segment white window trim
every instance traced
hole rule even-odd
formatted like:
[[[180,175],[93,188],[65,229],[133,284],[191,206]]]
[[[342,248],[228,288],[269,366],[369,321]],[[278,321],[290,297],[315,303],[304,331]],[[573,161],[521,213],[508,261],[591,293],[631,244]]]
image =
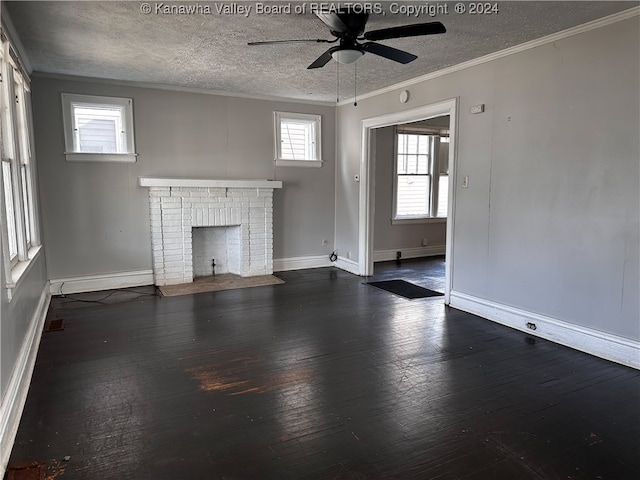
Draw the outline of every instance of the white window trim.
[[[398,162],[397,158],[398,154],[398,133],[409,133],[435,136],[443,132],[436,129],[425,127],[408,128],[404,125],[400,125],[395,128],[394,135],[394,170],[392,203],[392,212],[391,225],[399,225],[445,223],[447,222],[447,217],[440,217],[431,215],[401,216],[397,216],[398,176]],[[436,157],[433,153],[439,148],[438,141],[433,148],[429,174],[431,185],[431,192],[432,198],[430,204],[433,200],[433,196],[437,196],[437,189],[438,185],[434,181],[434,174],[439,167]],[[447,135],[449,130],[446,130]]]
[[[132,99],[128,98],[73,94],[61,93],[65,146],[65,157],[68,162],[108,162],[135,163],[137,156],[135,148],[135,143]],[[97,153],[81,152],[75,151],[73,116],[71,106],[75,102],[80,103],[102,105],[112,105],[124,108],[124,126],[127,151],[122,153]]]
[[[7,276],[7,282],[6,284],[8,300],[10,301],[13,295],[13,291],[19,287],[26,275],[31,269],[33,267],[34,261],[41,251],[43,246],[39,245],[36,245],[29,248],[27,259],[19,261],[13,266]]]
[[[137,154],[121,153],[123,154],[111,153],[107,154],[101,153],[87,153],[65,152],[66,162],[108,162],[131,163],[135,163],[137,158]]]
[[[7,63],[7,68],[3,73],[3,78],[9,90],[10,120],[11,125],[5,125],[6,129],[11,129],[9,155],[5,157],[3,152],[3,160],[11,163],[12,188],[18,252],[15,258],[10,259],[8,249],[8,234],[6,226],[8,220],[4,203],[4,184],[0,181],[0,220],[2,240],[2,261],[5,274],[5,286],[8,300],[11,301],[15,289],[19,287],[33,267],[35,260],[43,250],[40,241],[37,192],[34,184],[36,176],[34,147],[33,123],[29,80],[23,68],[11,56],[9,40],[2,36],[2,60]],[[27,182],[26,188],[31,207],[24,203],[23,190],[23,182]],[[16,83],[21,83],[21,96],[15,88]],[[22,166],[28,170],[23,180],[21,173]],[[2,131],[0,143],[8,140]],[[15,100],[17,100],[23,111],[19,113]],[[28,242],[26,229],[30,229],[30,242]],[[23,209],[29,209],[27,219]],[[19,72],[17,78],[14,72]],[[27,137],[21,137],[26,133]]]
[[[321,132],[321,115],[281,112],[276,111],[274,114],[274,162],[277,167],[307,167],[318,168],[322,167],[323,162],[322,157],[321,141],[322,137]],[[293,160],[281,158],[281,119],[295,119],[315,122],[315,141],[316,159],[304,160]]]
[[[446,223],[447,219],[446,217],[425,217],[421,216],[416,218],[406,217],[399,217],[391,219],[391,224],[394,225],[423,224],[442,223]]]

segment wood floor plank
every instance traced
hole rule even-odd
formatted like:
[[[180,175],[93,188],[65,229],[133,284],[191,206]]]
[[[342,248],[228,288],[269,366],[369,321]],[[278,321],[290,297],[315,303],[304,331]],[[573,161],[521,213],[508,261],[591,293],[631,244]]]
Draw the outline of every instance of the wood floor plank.
[[[65,331],[44,333],[28,398],[10,461],[16,463],[38,460],[50,463],[71,456],[60,479],[412,479],[633,479],[640,469],[640,372],[527,335],[443,305],[442,298],[407,300],[363,284],[363,279],[333,268],[282,272],[283,285],[167,298],[155,297],[153,289],[114,293],[106,303],[89,303],[105,293],[54,298],[48,318],[65,318]],[[400,278],[437,290],[443,287],[443,260],[433,259],[376,265],[376,280]]]

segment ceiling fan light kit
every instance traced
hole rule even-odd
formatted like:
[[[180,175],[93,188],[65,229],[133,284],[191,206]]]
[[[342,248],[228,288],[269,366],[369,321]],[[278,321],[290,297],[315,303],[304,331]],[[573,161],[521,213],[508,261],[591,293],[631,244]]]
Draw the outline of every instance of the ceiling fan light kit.
[[[354,49],[339,49],[341,50],[336,50],[331,53],[332,58],[338,62],[342,64],[351,64],[355,62],[363,56],[364,52],[360,50]]]

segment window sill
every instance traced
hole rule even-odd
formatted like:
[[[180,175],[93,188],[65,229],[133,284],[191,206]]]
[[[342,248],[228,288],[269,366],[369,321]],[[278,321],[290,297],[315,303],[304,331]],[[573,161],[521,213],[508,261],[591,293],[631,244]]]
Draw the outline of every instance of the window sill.
[[[447,223],[447,217],[421,217],[419,218],[397,218],[391,219],[391,225],[399,225],[422,224],[430,224]]]
[[[13,295],[13,291],[18,288],[31,269],[42,249],[42,245],[31,247],[28,252],[28,260],[18,262],[11,270],[11,281],[6,284],[8,300],[11,301]]]
[[[66,162],[103,162],[126,163],[136,163],[137,154],[133,153],[112,153],[108,154],[100,153],[87,153],[65,152]]]
[[[309,167],[318,168],[322,167],[323,161],[321,160],[291,160],[275,159],[275,165],[278,167]]]

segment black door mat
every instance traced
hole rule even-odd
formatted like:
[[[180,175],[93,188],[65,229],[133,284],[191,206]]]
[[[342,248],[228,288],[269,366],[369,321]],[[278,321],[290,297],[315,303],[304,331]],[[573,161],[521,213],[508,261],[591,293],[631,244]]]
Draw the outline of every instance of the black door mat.
[[[409,299],[414,299],[432,297],[443,296],[444,294],[413,284],[404,280],[399,280],[395,280],[379,281],[369,282],[366,284],[383,290],[384,290]]]

